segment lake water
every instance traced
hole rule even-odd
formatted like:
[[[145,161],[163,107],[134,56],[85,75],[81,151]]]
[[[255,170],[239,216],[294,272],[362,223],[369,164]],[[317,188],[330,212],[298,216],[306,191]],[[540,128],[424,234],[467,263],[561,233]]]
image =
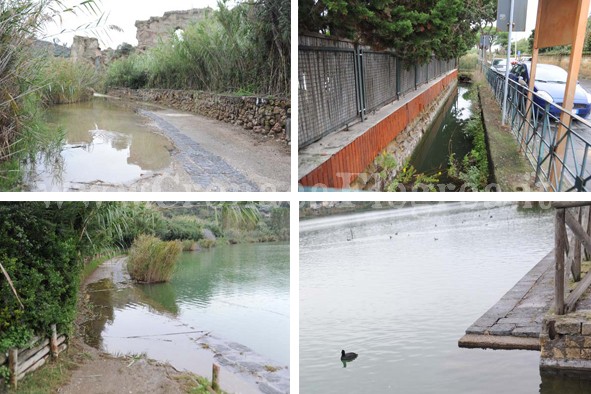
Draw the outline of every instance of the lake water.
[[[300,224],[300,392],[305,393],[382,393],[590,393],[591,385],[588,381],[541,376],[539,370],[539,352],[460,349],[456,343],[468,327],[494,304],[553,247],[553,217],[549,211],[519,210],[515,205],[491,207],[481,203],[452,203],[306,220]],[[344,368],[340,360],[340,350],[359,353],[359,357]]]
[[[150,358],[169,362],[178,369],[186,369],[210,378],[214,353],[220,353],[232,361],[265,365],[276,367],[289,379],[289,261],[289,245],[282,243],[267,244],[244,244],[228,246],[218,246],[210,250],[182,253],[177,270],[169,283],[142,285],[132,284],[121,268],[108,263],[95,272],[88,285],[89,299],[98,313],[86,326],[86,343],[114,354],[131,354],[146,353]],[[253,376],[241,376],[248,384],[244,385],[240,380],[223,370],[220,379],[223,389],[230,392],[255,392],[259,379]]]
[[[34,164],[29,164],[28,188],[33,191],[65,191],[82,189],[90,184],[128,184],[170,167],[172,162],[171,153],[173,146],[169,140],[148,124],[149,120],[134,113],[132,108],[120,101],[96,97],[90,101],[81,103],[57,105],[48,109],[47,122],[55,128],[62,127],[65,133],[64,145],[58,153],[49,155],[41,154]]]

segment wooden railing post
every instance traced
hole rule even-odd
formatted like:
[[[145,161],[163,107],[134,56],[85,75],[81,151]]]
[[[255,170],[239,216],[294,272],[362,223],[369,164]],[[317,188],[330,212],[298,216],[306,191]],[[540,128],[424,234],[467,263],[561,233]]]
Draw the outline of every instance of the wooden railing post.
[[[556,209],[555,218],[555,306],[556,314],[560,315],[564,315],[564,282],[565,274],[564,270],[565,244],[565,240],[564,233],[566,232],[565,227],[565,208],[560,208]]]
[[[574,282],[579,282],[581,279],[581,250],[582,244],[580,238],[575,235],[574,240],[573,263],[571,269],[572,273]],[[578,210],[578,221],[582,226],[583,220],[583,209],[581,206]]]
[[[587,225],[586,227],[587,233],[590,237],[591,235],[591,207],[587,206],[589,207],[586,207],[588,212],[587,217]],[[590,252],[585,249],[585,260],[587,261],[591,259],[591,252]]]
[[[13,349],[9,349],[9,362],[10,384],[16,391],[17,387],[18,367],[18,349],[16,348],[11,348]]]
[[[58,356],[57,332],[56,328],[56,324],[52,324],[51,327],[50,349],[50,352],[53,359],[56,359]]]
[[[214,363],[212,369],[212,388],[215,392],[219,392],[220,391],[219,382],[219,371],[220,367],[218,365]]]

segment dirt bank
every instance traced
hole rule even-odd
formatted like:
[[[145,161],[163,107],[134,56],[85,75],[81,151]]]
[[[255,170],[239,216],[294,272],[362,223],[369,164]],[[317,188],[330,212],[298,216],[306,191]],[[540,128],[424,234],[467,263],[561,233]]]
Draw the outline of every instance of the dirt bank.
[[[199,387],[196,377],[189,374],[180,372],[169,365],[150,360],[140,355],[130,356],[114,357],[84,344],[78,339],[74,339],[71,344],[70,352],[75,352],[77,356],[78,368],[74,370],[68,383],[57,390],[58,393],[71,394],[141,393],[150,392],[169,394],[178,394],[190,392],[191,387]]]

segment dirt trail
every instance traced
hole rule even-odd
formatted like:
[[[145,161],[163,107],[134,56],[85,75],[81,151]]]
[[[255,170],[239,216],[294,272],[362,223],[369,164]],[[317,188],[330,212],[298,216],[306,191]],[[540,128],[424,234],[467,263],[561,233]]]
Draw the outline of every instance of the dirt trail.
[[[169,365],[161,364],[143,358],[135,359],[131,357],[116,358],[76,341],[72,349],[78,353],[79,368],[74,371],[68,384],[58,389],[57,393],[70,394],[76,394],[80,393],[89,394],[132,393],[145,393],[147,387],[152,393],[175,394],[187,393],[181,382],[186,375],[177,371]]]

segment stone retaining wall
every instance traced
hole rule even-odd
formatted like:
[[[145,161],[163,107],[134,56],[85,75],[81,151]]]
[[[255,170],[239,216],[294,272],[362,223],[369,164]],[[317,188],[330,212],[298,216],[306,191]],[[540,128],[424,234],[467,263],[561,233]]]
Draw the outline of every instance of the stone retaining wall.
[[[540,337],[541,351],[540,369],[544,370],[588,372],[591,371],[591,311],[571,313],[565,316],[559,316],[551,314],[545,317]]]
[[[154,103],[173,108],[194,113],[243,127],[256,133],[265,134],[286,138],[286,123],[291,114],[290,100],[286,98],[268,98],[241,96],[231,96],[197,91],[185,90],[150,89],[136,89],[119,88],[109,90],[108,95],[129,99]]]
[[[570,60],[570,55],[556,55],[540,54],[539,56],[538,63],[549,64],[555,65],[561,67],[567,71],[569,66]],[[582,58],[580,67],[579,78],[584,78],[588,79],[591,78],[591,55],[585,54]]]

